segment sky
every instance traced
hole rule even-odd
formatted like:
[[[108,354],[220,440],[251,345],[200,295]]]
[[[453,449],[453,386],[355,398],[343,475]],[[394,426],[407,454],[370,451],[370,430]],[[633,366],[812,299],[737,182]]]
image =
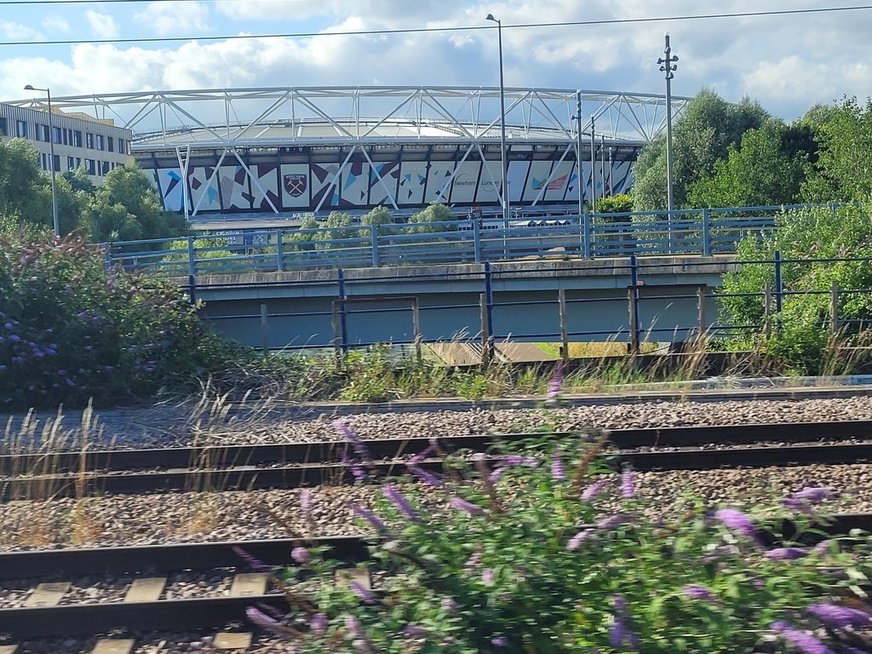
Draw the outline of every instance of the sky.
[[[872,6],[855,0],[491,0],[484,2],[444,0],[181,0],[106,2],[0,0],[0,99],[31,98],[24,86],[50,87],[54,96],[134,91],[281,86],[435,85],[498,86],[498,31],[483,18],[490,12],[502,21],[505,85],[510,86],[663,93],[666,84],[657,64],[667,31],[679,61],[672,88],[674,94],[691,96],[708,87],[728,100],[756,99],[772,114],[792,121],[816,103],[830,103],[846,95],[864,99],[872,95],[869,37],[872,32]],[[868,6],[859,10],[780,16],[678,20],[681,15]],[[523,24],[670,17],[663,21],[525,28],[512,27]],[[421,28],[466,27],[482,29],[400,34],[334,35],[330,33]],[[93,43],[97,40],[168,38],[180,40],[139,43]],[[270,34],[312,34],[301,38],[262,38]],[[225,39],[239,34],[256,38]]]

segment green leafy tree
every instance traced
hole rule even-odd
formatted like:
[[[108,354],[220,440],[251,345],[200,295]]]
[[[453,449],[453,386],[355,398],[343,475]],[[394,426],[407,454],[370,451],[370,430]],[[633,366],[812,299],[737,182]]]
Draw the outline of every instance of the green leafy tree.
[[[457,225],[446,225],[432,224],[437,223],[454,221],[455,217],[449,208],[442,204],[431,204],[421,211],[414,214],[409,218],[409,224],[414,225],[413,231],[419,233],[436,233],[455,230]]]
[[[730,207],[792,204],[800,201],[801,188],[811,167],[810,162],[816,153],[817,147],[810,125],[799,123],[789,126],[776,119],[769,119],[759,128],[751,129],[744,133],[739,146],[729,146],[726,158],[716,161],[711,175],[695,180],[688,190],[688,203],[694,207]]]
[[[164,209],[147,177],[134,162],[113,169],[105,178],[103,186],[96,191],[86,220],[92,239],[98,241],[152,239],[182,235],[187,230],[183,218]]]
[[[703,90],[691,101],[683,115],[676,121],[673,131],[673,195],[676,208],[688,205],[688,192],[693,183],[711,173],[717,160],[726,157],[730,146],[738,144],[747,130],[760,127],[768,116],[759,104],[747,98],[736,104],[727,102],[711,91]],[[633,193],[635,211],[665,210],[667,202],[666,175],[666,145],[665,136],[661,136],[644,147],[634,167],[635,180]]]
[[[389,224],[394,222],[393,217],[389,209],[382,205],[379,205],[368,212],[361,217],[361,224],[366,225],[380,225]]]
[[[12,217],[18,221],[26,221],[51,227],[53,223],[50,184],[49,178],[38,166],[38,152],[27,140],[15,138],[0,144],[0,214]]]
[[[868,197],[872,191],[872,98],[862,104],[855,98],[845,98],[827,113],[819,109],[813,118],[819,119],[818,136],[820,143],[820,152],[814,170],[803,190],[805,196],[810,202],[855,201]]]

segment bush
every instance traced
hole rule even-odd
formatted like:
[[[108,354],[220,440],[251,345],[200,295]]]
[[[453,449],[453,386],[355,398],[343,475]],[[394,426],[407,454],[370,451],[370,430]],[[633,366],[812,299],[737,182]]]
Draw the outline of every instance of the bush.
[[[106,270],[103,252],[77,236],[55,241],[46,235],[36,239],[17,232],[0,236],[0,406],[4,409],[24,408],[33,406],[82,405],[92,398],[100,405],[153,395],[161,390],[182,391],[226,357],[226,346],[201,323],[196,310],[178,288],[151,278],[133,276],[121,270]]]
[[[626,472],[618,479],[594,473],[601,468],[593,459],[604,438],[595,444],[584,438],[536,443],[493,462],[481,457],[452,459],[444,478],[410,467],[436,494],[423,499],[387,484],[374,512],[362,506],[352,507],[368,532],[374,533],[371,562],[359,565],[383,586],[372,591],[359,582],[334,584],[340,564],[323,557],[324,549],[296,547],[292,556],[299,566],[286,571],[287,591],[296,613],[280,621],[251,608],[249,619],[293,638],[300,652],[405,652],[554,654],[584,652],[747,654],[751,652],[829,652],[801,645],[825,640],[840,652],[852,652],[836,623],[870,624],[866,611],[830,606],[860,592],[856,585],[869,578],[859,562],[862,552],[842,551],[838,542],[765,544],[765,523],[733,509],[706,510],[700,502],[689,502],[683,515],[668,515],[636,498],[632,473]],[[830,496],[828,489],[807,488],[785,500],[800,531],[808,537],[814,504]],[[360,455],[364,445],[340,422],[338,427]]]

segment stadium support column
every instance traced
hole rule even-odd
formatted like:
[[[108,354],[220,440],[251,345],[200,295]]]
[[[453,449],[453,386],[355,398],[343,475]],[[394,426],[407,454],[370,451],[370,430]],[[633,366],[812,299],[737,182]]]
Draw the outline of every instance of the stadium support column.
[[[501,28],[501,21],[489,13],[485,19],[497,23],[498,35],[499,65],[500,81],[500,123],[501,135],[500,139],[501,149],[501,186],[503,225],[504,230],[508,227],[508,223],[510,216],[510,202],[507,178],[506,143],[505,114],[505,95]]]

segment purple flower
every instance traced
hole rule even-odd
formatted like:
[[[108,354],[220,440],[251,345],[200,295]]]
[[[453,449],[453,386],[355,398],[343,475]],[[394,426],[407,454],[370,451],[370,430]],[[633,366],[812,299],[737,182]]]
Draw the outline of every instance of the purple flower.
[[[353,581],[349,584],[352,590],[361,600],[368,604],[373,604],[377,602],[377,599],[374,593],[370,590],[366,588],[358,582]]]
[[[632,470],[626,469],[622,472],[621,489],[622,497],[626,499],[634,498],[635,494],[634,476]]]
[[[316,613],[311,619],[310,624],[310,628],[313,633],[317,635],[323,635],[327,631],[328,625],[328,619],[326,613]]]
[[[546,397],[547,401],[553,401],[558,398],[562,389],[563,381],[563,367],[561,362],[555,369],[551,380],[549,386]]]
[[[365,638],[366,634],[363,630],[363,628],[358,620],[352,615],[345,615],[345,628],[349,631],[356,636],[360,638]]]
[[[342,465],[348,467],[352,474],[356,482],[364,482],[367,478],[367,472],[361,465],[349,459],[346,452],[343,456]]]
[[[427,630],[420,626],[416,625],[409,624],[404,627],[402,631],[403,635],[407,637],[414,638],[419,638],[427,635]]]
[[[277,625],[279,622],[256,607],[247,607],[245,612],[248,619],[255,624],[269,629]]]
[[[588,486],[581,494],[581,498],[586,501],[590,501],[600,494],[607,484],[607,480],[603,478]]]
[[[245,561],[249,566],[252,569],[259,572],[268,572],[272,570],[272,566],[268,566],[262,561],[250,554],[242,548],[237,546],[233,546],[234,553]]]
[[[790,643],[797,649],[804,654],[834,654],[833,651],[812,635],[809,633],[799,630],[784,622],[783,621],[773,622],[770,626],[772,630],[779,634],[782,638]]]
[[[503,635],[499,635],[492,638],[491,641],[492,644],[497,647],[507,647],[509,642],[507,637]]]
[[[303,489],[300,493],[300,506],[303,512],[304,516],[306,520],[311,520],[312,500],[312,491],[309,489]]]
[[[551,466],[551,471],[552,479],[556,481],[561,481],[566,479],[565,467],[562,458],[556,453],[552,455]]]
[[[421,452],[415,455],[411,459],[411,463],[416,464],[421,462],[428,457],[434,451],[436,446],[435,442],[431,442],[430,445]]]
[[[716,519],[730,529],[753,539],[757,540],[757,530],[750,518],[745,514],[735,509],[719,509],[715,514]]]
[[[718,546],[713,550],[703,559],[703,563],[707,564],[712,563],[716,561],[723,556],[727,556],[733,553],[733,549],[729,546]]]
[[[862,628],[872,625],[872,617],[864,611],[858,609],[830,604],[812,604],[805,610],[812,615],[828,626],[834,628],[843,628],[847,627]]]
[[[465,512],[471,515],[480,515],[484,513],[482,508],[459,497],[453,497],[450,502],[450,506],[454,508]]]
[[[511,466],[519,466],[524,462],[524,458],[521,455],[514,454],[505,456],[503,460],[504,464]]]
[[[386,525],[370,510],[354,502],[351,507],[354,514],[368,522],[373,528],[380,532],[387,532],[388,530]]]
[[[790,560],[794,560],[805,557],[809,552],[807,549],[794,547],[786,547],[782,548],[775,548],[764,553],[765,557],[771,560],[781,561]]]
[[[293,548],[291,554],[292,559],[300,565],[304,565],[309,562],[310,558],[310,552],[306,548],[297,546]]]
[[[608,531],[613,529],[628,521],[628,517],[624,514],[619,513],[600,519],[596,524],[597,529]]]
[[[407,519],[413,522],[418,522],[420,519],[417,513],[407,499],[392,485],[385,485],[383,491],[385,495]]]
[[[494,572],[492,568],[487,568],[482,571],[481,579],[483,584],[488,586],[493,585],[494,581]]]
[[[360,438],[350,427],[344,419],[335,419],[332,424],[338,434],[351,445],[357,455],[362,459],[366,461],[371,459],[369,452],[364,443]]]
[[[480,552],[474,552],[467,561],[465,565],[464,572],[468,576],[480,565],[482,556]]]
[[[413,464],[407,464],[407,468],[411,472],[423,482],[428,485],[435,487],[440,487],[443,482],[438,476]]]
[[[631,650],[637,650],[640,643],[638,638],[630,629],[624,621],[620,619],[616,619],[609,630],[610,640],[610,644],[614,647],[624,649],[625,647]]]
[[[701,600],[714,603],[717,602],[717,598],[711,590],[703,586],[691,584],[684,587],[683,591],[686,596],[696,600]]]
[[[836,495],[831,489],[823,487],[804,487],[804,488],[784,499],[782,504],[788,509],[804,513],[809,513],[814,505],[831,498]]]
[[[579,532],[569,540],[566,546],[567,550],[573,551],[579,548],[581,544],[591,536],[594,530],[587,529]]]
[[[502,466],[496,468],[492,471],[488,477],[488,480],[492,483],[497,483],[508,468]]]
[[[443,610],[447,611],[452,612],[457,610],[458,606],[457,602],[452,598],[443,598],[441,601],[441,606]]]

